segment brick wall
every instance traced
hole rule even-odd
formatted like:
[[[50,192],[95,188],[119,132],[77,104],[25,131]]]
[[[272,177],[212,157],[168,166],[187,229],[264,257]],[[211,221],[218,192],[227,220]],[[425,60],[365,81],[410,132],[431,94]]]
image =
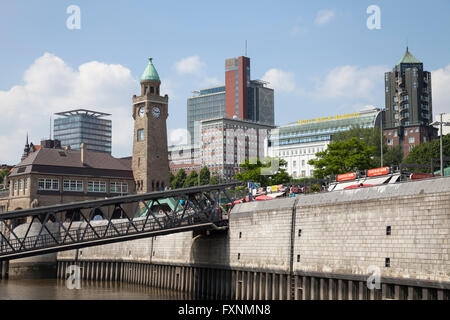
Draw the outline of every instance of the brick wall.
[[[295,205],[295,221],[293,243],[293,272],[313,272],[352,275],[367,275],[369,266],[380,267],[382,277],[450,282],[449,242],[450,216],[450,178],[442,178],[353,190],[348,190],[276,200],[246,203],[236,206],[230,216],[229,233],[216,232],[209,235],[196,236],[193,232],[188,232],[103,246],[82,249],[82,259],[133,260],[157,263],[206,265],[241,269],[289,272],[291,253],[291,234],[292,210]],[[72,251],[58,254],[59,259],[69,258]],[[386,235],[386,226],[391,226],[391,235]],[[385,258],[390,258],[390,267],[385,267]]]

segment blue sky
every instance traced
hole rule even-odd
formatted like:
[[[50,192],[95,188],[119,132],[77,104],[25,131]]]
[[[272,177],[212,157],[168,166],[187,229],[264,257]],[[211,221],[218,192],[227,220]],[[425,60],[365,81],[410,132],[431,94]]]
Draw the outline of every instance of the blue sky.
[[[0,158],[1,163],[16,163],[20,156],[26,131],[35,142],[48,134],[48,119],[52,113],[76,107],[92,108],[113,113],[113,155],[124,156],[131,153],[131,140],[127,135],[131,129],[131,95],[139,92],[138,80],[146,65],[148,57],[152,57],[163,83],[163,89],[170,95],[168,130],[186,127],[186,100],[195,89],[224,82],[224,59],[244,55],[244,42],[248,39],[248,55],[251,59],[251,78],[268,80],[275,89],[275,116],[277,124],[314,117],[354,112],[367,105],[384,106],[383,72],[392,68],[403,55],[407,42],[412,53],[423,62],[425,69],[433,72],[433,111],[450,112],[450,40],[450,0],[420,1],[297,1],[32,1],[1,1],[0,5],[0,110],[3,114],[0,132],[0,142],[7,150]],[[67,7],[73,4],[81,8],[81,30],[70,30],[66,27]],[[381,10],[381,30],[369,30],[366,25],[368,5],[378,5]],[[19,121],[25,125],[9,127]]]

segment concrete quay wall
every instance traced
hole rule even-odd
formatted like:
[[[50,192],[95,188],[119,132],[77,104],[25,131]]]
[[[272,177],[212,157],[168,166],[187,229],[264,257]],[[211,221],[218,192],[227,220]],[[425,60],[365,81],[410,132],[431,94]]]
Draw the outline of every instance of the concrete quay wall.
[[[261,298],[266,299],[448,299],[450,287],[450,232],[450,178],[442,178],[359,189],[240,204],[231,212],[228,232],[213,232],[206,234],[187,232],[58,253],[58,276],[63,277],[65,266],[74,263],[86,266],[85,277],[92,279],[111,279],[115,273],[120,281],[140,281],[147,284],[193,291],[200,296],[245,299]],[[367,290],[366,280],[374,272],[379,272],[381,279],[380,290]],[[123,267],[125,278],[119,271]]]

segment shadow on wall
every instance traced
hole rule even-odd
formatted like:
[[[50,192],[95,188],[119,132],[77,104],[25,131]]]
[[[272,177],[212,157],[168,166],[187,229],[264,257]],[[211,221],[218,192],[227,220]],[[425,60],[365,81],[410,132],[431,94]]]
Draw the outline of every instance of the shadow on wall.
[[[190,264],[197,267],[194,276],[194,299],[215,299],[219,298],[228,299],[232,299],[232,279],[230,267],[224,268],[230,264],[229,237],[228,230],[204,230],[202,231],[194,231],[192,237],[190,252]]]

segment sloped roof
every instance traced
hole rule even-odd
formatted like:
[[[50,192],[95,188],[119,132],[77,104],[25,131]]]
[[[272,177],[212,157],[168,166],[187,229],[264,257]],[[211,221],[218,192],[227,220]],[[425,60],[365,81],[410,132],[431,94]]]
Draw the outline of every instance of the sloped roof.
[[[50,166],[54,171],[59,173],[64,172],[65,168],[79,169],[75,171],[81,173],[80,169],[89,169],[90,174],[95,173],[95,170],[101,170],[102,172],[119,171],[132,171],[131,164],[131,158],[115,158],[107,153],[101,152],[85,151],[85,160],[83,165],[81,161],[81,150],[68,150],[48,148],[41,148],[30,155],[13,168],[12,176],[19,173],[29,173],[38,168],[46,167],[46,172],[48,172]]]
[[[152,58],[149,58],[149,62],[143,74],[142,73],[141,81],[152,80],[156,81],[160,81],[159,75],[158,74],[152,62]]]
[[[408,46],[404,55],[401,60],[400,60],[398,64],[405,63],[422,63],[422,62],[412,55],[409,51]]]

